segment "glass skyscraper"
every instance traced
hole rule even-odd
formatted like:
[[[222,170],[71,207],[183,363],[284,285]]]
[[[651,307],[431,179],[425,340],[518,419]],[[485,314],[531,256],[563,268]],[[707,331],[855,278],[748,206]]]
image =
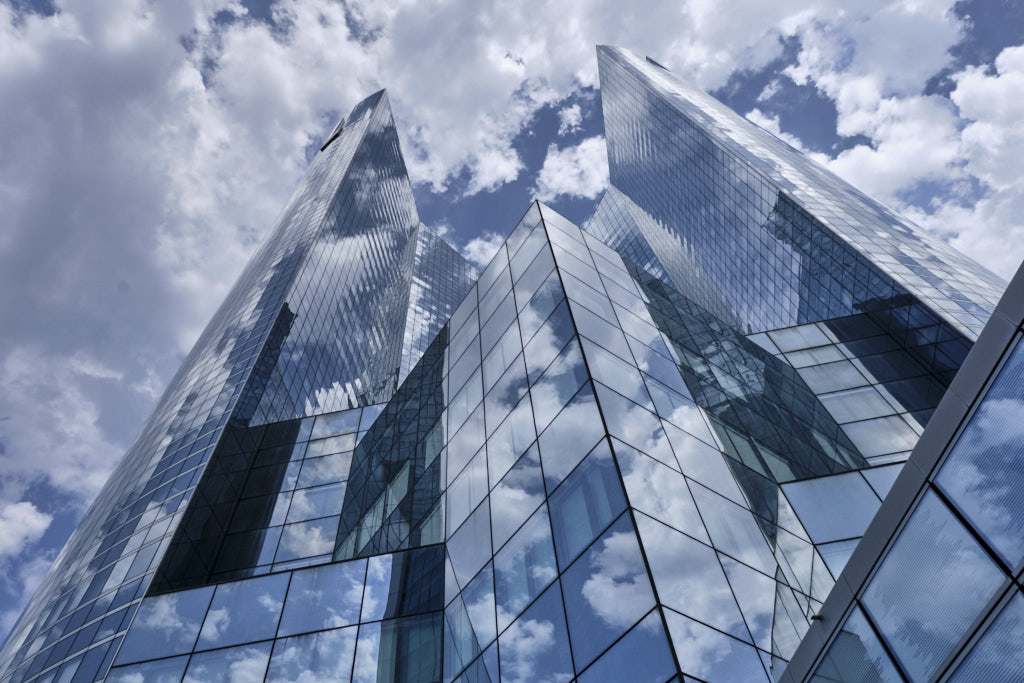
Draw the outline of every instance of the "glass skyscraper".
[[[1022,416],[1015,345],[1024,311],[1024,279],[995,306],[1006,284],[652,61],[615,47],[597,49],[612,184],[584,229],[534,202],[481,274],[418,219],[385,92],[369,96],[331,133],[300,186],[0,650],[0,681],[460,681],[821,681],[1008,680],[1024,671],[1021,655],[1005,644],[1020,636],[1020,434],[1007,426]]]

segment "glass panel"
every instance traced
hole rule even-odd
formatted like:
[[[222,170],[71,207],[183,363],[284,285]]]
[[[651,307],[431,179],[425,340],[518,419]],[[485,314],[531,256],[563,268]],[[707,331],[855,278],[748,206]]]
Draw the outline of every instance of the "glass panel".
[[[488,563],[463,592],[462,596],[475,637],[481,648],[485,648],[497,636],[496,625],[496,611],[492,565]]]
[[[357,627],[351,626],[343,628],[278,640],[275,644],[267,677],[268,681],[295,683],[311,683],[315,681],[329,683],[346,683],[350,682],[356,641]]]
[[[933,492],[927,492],[864,593],[863,604],[909,674],[916,679],[927,679],[932,675],[1003,581],[1003,574]],[[942,601],[934,599],[935,594],[943,596]]]
[[[487,394],[485,401],[485,408],[487,428],[488,433],[493,432],[504,420],[508,414],[518,403],[528,388],[525,364],[521,356],[512,362],[512,364]]]
[[[108,683],[179,683],[189,660],[188,656],[182,656],[173,658],[143,663],[125,667],[114,668],[105,679]]]
[[[741,642],[667,609],[665,615],[681,670],[685,673],[709,681],[723,681],[766,682],[770,681],[754,648]]]
[[[157,658],[191,651],[195,642],[214,591],[213,586],[171,593],[143,600],[130,629],[123,642],[117,657],[117,663],[123,663]]]
[[[360,410],[350,410],[335,413],[317,416],[310,435],[310,439],[315,439],[358,431],[360,415]]]
[[[581,306],[574,306],[573,311],[573,316],[578,332],[621,358],[629,358],[631,354],[629,347],[622,332],[619,328]]]
[[[550,492],[587,454],[604,435],[604,429],[594,396],[588,384],[571,400],[538,439],[546,486]]]
[[[604,386],[596,384],[603,415],[607,419],[609,432],[614,436],[631,446],[677,469],[678,465],[673,456],[671,447],[661,422],[656,415]]]
[[[639,513],[636,520],[658,594],[663,604],[684,612],[711,625],[744,638],[749,638],[734,597],[715,553],[712,549],[670,528]]]
[[[820,394],[867,385],[869,383],[851,362],[845,360],[836,362],[802,368],[798,372],[810,389],[816,394]]]
[[[299,488],[303,488],[347,480],[352,458],[352,451],[310,459],[303,461],[296,486]]]
[[[587,379],[587,373],[580,347],[576,341],[571,341],[548,367],[539,380],[535,380],[531,388],[531,393],[538,431],[542,431],[563,406],[568,402]]]
[[[892,465],[877,467],[861,470],[861,474],[863,475],[879,497],[884,500],[899,474],[902,469],[902,464]]]
[[[491,516],[494,547],[500,548],[523,522],[534,512],[544,499],[545,492],[539,457],[536,447],[532,447],[506,475],[490,494]]]
[[[286,522],[291,523],[340,514],[345,490],[345,484],[334,484],[330,485],[298,490],[294,493]]]
[[[948,456],[937,477],[938,484],[1011,567],[1016,567],[1024,557],[1024,441],[1022,437],[1021,418],[1024,413],[1024,344],[1020,344],[1013,352],[976,412]]]
[[[488,349],[486,358],[483,365],[484,390],[488,392],[498,379],[522,350],[518,326],[513,324],[505,332],[494,349]]]
[[[558,307],[543,324],[526,346],[525,353],[525,358],[530,380],[534,382],[553,360],[575,334],[575,329],[570,318],[567,304],[563,302]]]
[[[827,651],[812,680],[816,683],[901,683],[903,680],[859,608],[854,608],[843,627]]]
[[[573,676],[573,668],[559,587],[557,583],[550,588],[517,620],[499,637],[499,649],[502,680],[522,682],[546,680],[553,681],[569,681]]]
[[[448,509],[446,520],[449,538],[483,499],[488,490],[486,453],[482,448],[466,468],[457,476],[455,480],[448,488],[446,497]]]
[[[626,505],[616,467],[606,440],[602,440],[582,463],[549,498],[549,506],[556,551],[560,567],[564,568],[625,509]]]
[[[779,622],[786,618],[783,614],[776,614],[776,598],[777,586],[774,580],[732,559],[719,555],[721,563],[738,602],[743,616],[756,645],[767,651],[772,652],[773,625],[777,631],[781,631]]]
[[[487,441],[487,450],[490,484],[494,485],[536,438],[531,397],[526,395],[505,421]]]
[[[817,547],[819,553],[833,577],[838,578],[853,552],[859,542],[859,539],[823,544]]]
[[[998,681],[1017,681],[1024,680],[1024,649],[1020,646],[1024,639],[1024,597],[1018,592],[987,630],[952,676],[950,680],[954,683],[986,683]]]
[[[604,683],[610,681],[629,681],[633,683],[662,683],[675,673],[675,666],[660,616],[655,610],[618,642],[579,677],[580,683]]]
[[[583,346],[590,372],[593,378],[605,384],[620,394],[645,407],[649,410],[654,410],[654,405],[649,395],[639,372],[636,367],[622,360],[588,340],[584,339]]]
[[[313,557],[331,553],[333,551],[339,524],[339,517],[335,516],[316,520],[287,525],[283,529],[280,545],[275,558],[276,563],[300,558]]]
[[[274,637],[289,580],[289,574],[280,574],[218,585],[197,642],[197,649],[221,647],[255,641]]]
[[[699,485],[695,484],[690,488],[715,548],[769,575],[774,575],[776,568],[775,557],[765,537],[750,511]]]
[[[654,606],[654,596],[632,524],[628,516],[624,515],[562,575],[562,587],[576,668],[583,668]]]
[[[900,416],[890,416],[858,422],[845,424],[841,427],[854,443],[858,450],[866,457],[911,450],[917,444],[918,436]]]
[[[489,506],[485,503],[479,506],[447,543],[447,548],[455,574],[459,586],[466,586],[469,581],[491,556]]]
[[[366,570],[366,560],[359,560],[294,572],[288,592],[278,633],[279,637],[358,623]]]
[[[499,631],[504,629],[535,596],[557,576],[557,571],[549,521],[546,507],[542,506],[499,552],[494,559],[498,625]]]
[[[843,474],[816,478],[782,485],[783,491],[811,539],[816,544],[862,536],[881,504],[879,499],[861,476],[856,471]]]
[[[272,644],[268,642],[240,647],[235,647],[194,654],[190,662],[183,683],[204,683],[210,681],[260,681],[265,677]]]
[[[683,476],[661,463],[618,441],[613,441],[614,448],[629,501],[631,506],[687,534],[705,542],[710,542]]]
[[[824,395],[819,397],[822,403],[832,415],[836,422],[843,423],[873,418],[891,414],[895,412],[889,404],[878,392],[875,388],[868,386]]]

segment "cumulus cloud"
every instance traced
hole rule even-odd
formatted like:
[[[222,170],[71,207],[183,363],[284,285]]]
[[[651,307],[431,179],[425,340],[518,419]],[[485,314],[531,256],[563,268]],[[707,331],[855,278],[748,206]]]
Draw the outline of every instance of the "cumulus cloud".
[[[582,120],[582,114],[580,106],[577,103],[559,110],[558,115],[560,124],[557,135],[562,136],[579,131]]]
[[[0,559],[17,555],[21,552],[25,545],[39,540],[48,528],[53,519],[51,515],[41,512],[33,503],[25,501],[0,506]]]
[[[559,149],[554,143],[548,148],[547,155],[537,178],[534,192],[540,201],[549,201],[561,195],[593,199],[607,187],[608,177],[607,153],[603,135],[585,139],[576,146]]]
[[[485,268],[499,248],[501,247],[505,240],[504,236],[491,232],[487,232],[481,236],[471,239],[461,250],[462,256],[474,264],[481,268]]]
[[[820,162],[827,162],[827,156],[816,153],[810,152],[796,136],[781,131],[779,116],[766,113],[756,107],[744,115],[748,120],[770,132],[795,148],[807,154]]]

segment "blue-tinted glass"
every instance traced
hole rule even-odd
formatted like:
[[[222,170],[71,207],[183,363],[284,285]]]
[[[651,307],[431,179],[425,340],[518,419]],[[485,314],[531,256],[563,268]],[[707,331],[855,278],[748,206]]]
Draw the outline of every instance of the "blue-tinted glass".
[[[1024,679],[1024,650],[1020,647],[1024,639],[1024,597],[1018,592],[986,631],[954,673],[950,680],[956,683],[986,683],[992,681],[1015,681]]]
[[[561,581],[576,668],[583,668],[654,606],[654,596],[632,524],[628,516],[624,516],[606,532],[563,574]]]
[[[549,491],[553,490],[591,450],[604,435],[604,429],[593,393],[588,384],[568,403],[540,436],[538,441],[546,486]]]
[[[280,574],[224,584],[218,586],[203,624],[196,647],[202,649],[222,647],[271,638],[275,635],[290,575]]]
[[[721,551],[767,574],[775,574],[776,561],[765,537],[750,511],[699,485],[695,485],[690,487],[699,510],[700,510],[714,546]]]
[[[188,655],[173,658],[114,668],[105,679],[111,683],[180,683],[188,661]]]
[[[937,478],[938,483],[970,521],[995,548],[1010,567],[1016,567],[1024,556],[1024,465],[1024,439],[1020,438],[1020,417],[1024,412],[1024,345],[1018,344],[950,453]]]
[[[675,665],[673,660],[668,639],[662,624],[660,614],[655,610],[599,658],[596,662],[579,676],[580,683],[603,683],[607,681],[630,681],[634,683],[661,683],[669,679],[675,671]]]
[[[816,683],[899,683],[903,680],[859,608],[855,608],[827,651],[812,680]]]
[[[637,524],[659,597],[662,603],[722,630],[744,638],[749,637],[732,592],[714,550],[660,523],[638,514],[636,518]]]
[[[354,681],[394,681],[402,683],[430,683],[441,678],[442,615],[439,611],[429,614],[386,620],[380,624],[378,652],[372,653],[373,630],[367,630],[364,638],[365,625],[360,627],[360,634],[357,652]],[[376,660],[372,665],[368,655]]]
[[[198,653],[191,658],[184,680],[188,683],[198,683],[202,681],[259,681],[266,674],[272,643],[267,642]]]
[[[926,679],[932,675],[1003,581],[1003,574],[933,492],[927,492],[864,593],[863,604],[907,672],[916,679]],[[943,596],[942,600],[933,599],[935,595]]]
[[[481,648],[485,648],[497,635],[493,571],[490,562],[470,583],[463,591],[462,596],[475,637]]]
[[[537,508],[543,502],[545,493],[540,463],[536,448],[532,447],[503,478],[491,492],[490,498],[493,545],[499,549],[516,530]]]
[[[557,575],[557,571],[549,521],[546,507],[542,507],[516,533],[494,557],[495,585],[499,631],[504,629],[530,601],[538,595]]]
[[[123,642],[117,657],[117,663],[125,663],[189,652],[195,643],[213,594],[213,586],[163,595],[144,600],[137,614],[130,632]]]
[[[669,467],[618,441],[614,441],[614,449],[622,475],[622,479],[630,505],[654,518],[706,543],[710,542],[683,476]]]
[[[602,441],[555,491],[548,499],[555,545],[560,567],[565,567],[625,509],[626,504],[616,466],[606,440]]]
[[[771,680],[766,674],[758,654],[754,648],[671,610],[664,611],[680,667],[684,673],[709,681],[722,681],[767,682]]]
[[[366,573],[366,560],[359,560],[293,572],[278,632],[279,637],[358,623],[362,600],[363,586]]]
[[[530,389],[538,430],[544,430],[554,417],[574,395],[587,378],[587,374],[579,344],[572,340],[567,347],[553,360],[539,380],[535,380]]]
[[[447,551],[460,586],[466,586],[468,582],[484,564],[491,555],[489,504],[485,502],[478,507],[447,543]]]
[[[786,496],[814,543],[823,543],[862,536],[880,506],[880,501],[862,477],[857,473],[853,472],[786,484],[783,488]]]
[[[356,640],[357,626],[324,631],[307,635],[280,639],[275,642],[266,680],[293,683],[303,683],[315,681],[322,681],[326,683],[346,683],[350,681]]]
[[[562,602],[558,584],[552,586],[499,637],[500,666],[503,680],[518,681],[553,680],[570,680],[573,676],[573,668]]]
[[[519,404],[509,415],[487,442],[488,472],[491,486],[493,486],[516,461],[536,438],[534,423],[532,403],[529,395],[523,397]]]
[[[676,467],[675,459],[672,454],[672,448],[660,421],[656,415],[598,383],[597,388],[603,414],[608,422],[609,432],[615,437],[664,463]]]

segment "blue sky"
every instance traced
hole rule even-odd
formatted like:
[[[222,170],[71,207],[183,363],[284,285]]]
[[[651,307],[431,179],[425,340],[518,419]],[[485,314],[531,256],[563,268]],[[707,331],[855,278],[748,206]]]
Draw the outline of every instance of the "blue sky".
[[[319,0],[52,0],[0,0],[0,382],[0,633],[8,628],[305,170],[309,156],[342,113],[369,92],[388,87],[422,218],[470,257],[484,261],[536,195],[578,222],[588,217],[607,181],[594,44],[616,44],[652,56],[999,273],[1009,277],[1024,257],[1024,8],[1016,1],[892,0],[735,0],[643,3],[526,0],[498,5],[456,0],[429,3]]]

